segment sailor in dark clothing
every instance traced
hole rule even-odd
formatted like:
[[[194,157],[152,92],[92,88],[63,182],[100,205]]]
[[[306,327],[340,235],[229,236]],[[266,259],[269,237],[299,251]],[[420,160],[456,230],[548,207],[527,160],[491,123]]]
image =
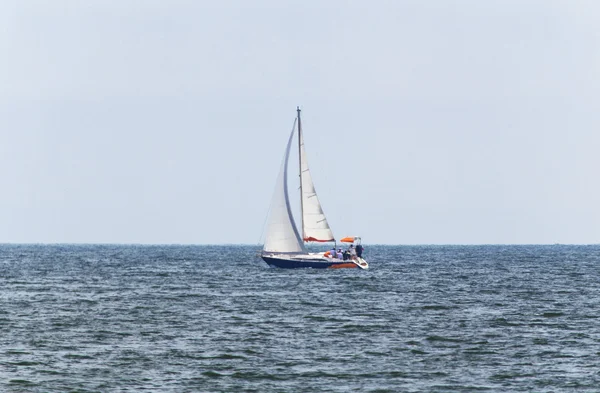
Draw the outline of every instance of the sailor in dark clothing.
[[[358,244],[355,248],[357,256],[360,258],[362,258],[363,246],[360,244]]]

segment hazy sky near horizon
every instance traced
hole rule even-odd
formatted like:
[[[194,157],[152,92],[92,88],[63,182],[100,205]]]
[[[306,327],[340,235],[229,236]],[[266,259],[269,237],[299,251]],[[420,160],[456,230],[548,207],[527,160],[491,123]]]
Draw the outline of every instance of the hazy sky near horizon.
[[[545,243],[600,243],[600,2],[576,0],[346,1],[335,0],[177,1],[27,1],[7,0],[0,3],[0,243],[258,243],[297,105],[301,105],[309,164],[322,205],[336,236],[361,235],[366,243],[417,244]]]

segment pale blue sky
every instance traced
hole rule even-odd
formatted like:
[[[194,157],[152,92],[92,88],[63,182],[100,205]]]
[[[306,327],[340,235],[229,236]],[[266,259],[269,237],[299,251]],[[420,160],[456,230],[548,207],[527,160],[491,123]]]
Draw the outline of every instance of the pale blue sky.
[[[360,234],[366,243],[418,244],[539,243],[599,243],[600,232],[600,1],[497,0],[431,1],[146,1],[1,1],[0,5],[0,242],[177,243],[256,243],[260,238],[281,159],[297,106],[302,106],[307,152],[317,191],[336,237]]]

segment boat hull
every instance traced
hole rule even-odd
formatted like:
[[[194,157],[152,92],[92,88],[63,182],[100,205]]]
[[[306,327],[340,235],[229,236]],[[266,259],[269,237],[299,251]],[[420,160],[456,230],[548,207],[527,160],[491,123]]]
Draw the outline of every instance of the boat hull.
[[[317,268],[324,269],[328,268],[330,269],[343,268],[358,268],[359,266],[355,263],[351,261],[319,259],[303,259],[283,258],[279,258],[271,256],[262,256],[262,258],[269,266],[281,268],[286,268],[290,269],[295,268]],[[365,261],[364,263],[367,267],[366,262]]]

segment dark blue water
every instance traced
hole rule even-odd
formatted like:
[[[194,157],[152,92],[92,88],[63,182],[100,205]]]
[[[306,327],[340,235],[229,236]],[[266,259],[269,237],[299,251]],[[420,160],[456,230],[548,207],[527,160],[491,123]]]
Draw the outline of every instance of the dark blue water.
[[[367,246],[365,254],[371,265],[371,270],[292,270],[272,269],[255,257],[256,246],[80,246],[0,245],[0,392],[107,392],[111,391],[198,392],[519,392],[600,392],[600,246]]]

